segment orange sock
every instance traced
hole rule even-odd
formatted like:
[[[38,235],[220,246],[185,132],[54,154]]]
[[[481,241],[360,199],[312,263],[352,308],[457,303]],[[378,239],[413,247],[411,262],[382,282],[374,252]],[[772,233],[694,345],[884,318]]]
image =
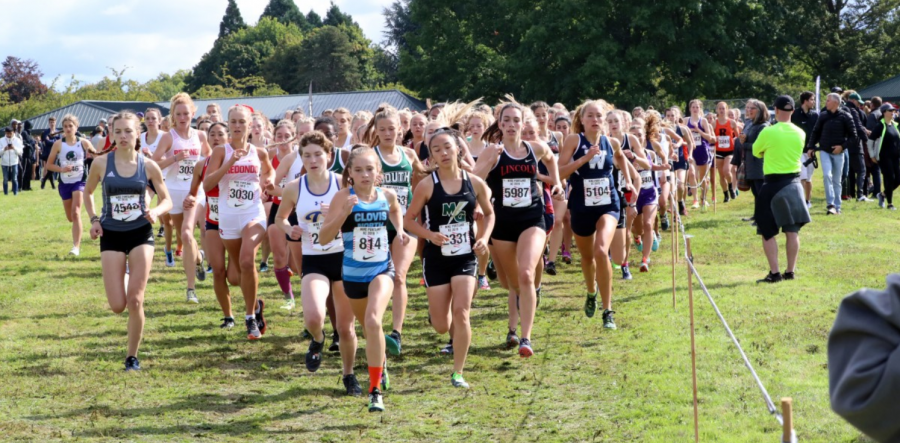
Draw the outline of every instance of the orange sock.
[[[367,367],[370,375],[370,388],[369,392],[371,393],[375,388],[379,387],[382,375],[383,367],[380,366],[376,367]]]

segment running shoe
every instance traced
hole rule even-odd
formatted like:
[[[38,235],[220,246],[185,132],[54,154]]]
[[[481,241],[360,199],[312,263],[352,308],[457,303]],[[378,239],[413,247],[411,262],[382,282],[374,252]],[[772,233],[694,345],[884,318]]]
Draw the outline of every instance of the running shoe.
[[[348,375],[344,375],[342,380],[346,390],[346,394],[349,396],[360,396],[363,392],[361,387],[354,373]]]
[[[864,196],[861,196],[857,198],[858,203],[859,202],[867,202],[871,201],[871,200]]]
[[[779,273],[773,273],[769,272],[765,278],[757,280],[756,283],[775,283],[780,282],[783,280],[783,276]]]
[[[628,265],[622,267],[622,279],[625,280],[632,280],[633,278]]]
[[[595,314],[597,306],[597,294],[596,292],[592,294],[587,294],[584,305],[584,312],[588,318],[592,318]]]
[[[519,337],[517,336],[515,331],[508,331],[508,333],[506,339],[506,345],[507,349],[511,349],[519,345],[520,343]]]
[[[894,205],[888,205],[888,208],[887,209],[892,211],[896,211],[896,207],[895,209]],[[840,210],[838,210],[838,213],[840,213]]]
[[[138,360],[135,356],[128,356],[125,361],[125,372],[134,371],[140,371],[141,367]]]
[[[234,318],[230,317],[225,317],[222,320],[223,322],[220,326],[221,329],[230,329],[234,327],[235,323]]]
[[[461,373],[454,372],[451,376],[451,383],[453,387],[460,388],[468,389],[470,388],[469,384],[465,381]]]
[[[616,263],[612,263],[612,269],[616,270],[620,270],[622,266]]]
[[[678,203],[679,211],[679,215],[684,216],[686,215],[686,211],[684,202],[683,201],[679,201]]]
[[[369,407],[368,405],[369,412],[383,412],[385,409],[383,401],[383,397],[381,392],[378,388],[374,388],[369,395]]]
[[[726,190],[724,193],[724,203],[726,203],[730,202],[730,195]]]
[[[199,281],[205,281],[206,277],[206,268],[203,264],[202,258],[201,261],[196,267],[196,276]]]
[[[268,261],[261,261],[260,264],[259,268],[259,272],[267,272],[269,269],[267,262]]]
[[[176,249],[175,254],[176,257],[182,257],[183,255],[183,250],[181,249]]]
[[[258,299],[258,309],[255,314],[255,318],[259,328],[260,334],[265,334],[267,329],[267,323],[264,317],[264,307],[265,305],[263,299]]]
[[[262,335],[258,327],[257,322],[255,318],[245,319],[245,323],[247,331],[248,340],[255,340],[259,339]]]
[[[651,247],[651,251],[655,252],[658,250],[660,243],[660,237],[656,235],[654,235],[653,241]]]
[[[339,343],[340,339],[339,335],[337,331],[334,331],[332,337],[332,342],[328,349],[330,353],[331,352],[339,352]]]
[[[640,237],[636,237],[635,240],[635,245],[638,251],[641,252],[642,252],[643,248],[642,240]]]
[[[835,215],[837,214],[837,210],[836,209],[833,205],[829,205],[827,208],[826,215]]]
[[[807,209],[811,209],[812,208],[812,204],[808,201],[806,203]],[[879,206],[883,207],[882,205]]]
[[[496,280],[497,278],[497,272],[492,259],[488,261],[488,264],[486,270],[487,275],[490,280]]]
[[[640,268],[640,272],[642,273],[649,272],[649,264],[646,260],[642,260],[642,262]]]
[[[690,206],[694,209],[696,209],[700,208],[700,205],[698,201],[696,200],[694,200],[692,206]]]
[[[282,309],[293,310],[295,307],[295,299],[291,298],[284,298],[284,303],[281,307]]]
[[[545,272],[548,274],[553,276],[557,275],[557,271],[555,262],[551,261],[548,261],[545,267]]]
[[[157,237],[158,238],[163,238],[164,236],[164,227],[162,226],[160,226],[158,230]]]
[[[440,350],[440,354],[445,355],[452,355],[453,353],[453,344],[452,337],[447,344],[443,347]]]
[[[572,262],[572,257],[570,251],[563,246],[562,247],[562,254],[563,261],[567,264],[571,264]]]
[[[174,256],[171,250],[166,250],[165,253],[166,263],[166,267],[174,267],[175,263]]]
[[[394,330],[389,334],[385,334],[385,344],[388,351],[391,355],[400,355],[402,346],[401,343],[401,335],[398,331]]]
[[[613,330],[617,329],[613,315],[616,311],[609,310],[605,310],[603,314],[603,327],[606,329],[611,329]]]
[[[486,276],[483,275],[478,277],[479,289],[482,290],[489,290],[491,289],[489,283],[489,282]]]
[[[795,278],[795,273],[793,272],[789,272],[785,271],[782,275],[783,280],[794,280]]]
[[[710,205],[708,201],[704,201],[701,209],[702,211],[706,211],[709,207]]]
[[[519,354],[521,358],[530,358],[534,353],[533,349],[531,345],[530,339],[522,338],[519,345]]]
[[[383,369],[381,377],[380,385],[382,390],[386,391],[390,389],[390,379],[388,371],[386,365],[386,358],[383,364]]]
[[[316,372],[319,368],[321,364],[321,354],[324,347],[324,342],[318,342],[314,340],[311,340],[305,357],[305,361],[306,367],[309,372]]]
[[[842,195],[841,198],[842,201],[847,201],[851,198],[847,195]]]
[[[885,208],[885,199],[882,193],[878,193],[877,198],[878,196],[878,206],[881,208]]]
[[[663,231],[668,231],[670,226],[670,223],[667,214],[663,214],[662,218],[661,216],[660,226]]]
[[[731,200],[732,200],[736,199],[737,195],[737,193],[734,189],[730,189],[729,192]]]
[[[80,248],[76,246],[74,246],[70,249],[69,254],[70,255],[75,256],[79,256],[80,254]]]
[[[198,304],[199,302],[198,298],[194,289],[190,288],[188,288],[186,292],[186,302]]]

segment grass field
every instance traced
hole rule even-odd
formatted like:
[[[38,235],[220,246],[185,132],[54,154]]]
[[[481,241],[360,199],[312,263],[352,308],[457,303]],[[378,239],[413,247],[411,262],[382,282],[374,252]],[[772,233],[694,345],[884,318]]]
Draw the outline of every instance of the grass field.
[[[577,260],[555,277],[545,276],[545,294],[533,335],[536,355],[527,361],[501,348],[506,329],[506,296],[499,288],[478,294],[472,314],[474,340],[466,374],[472,390],[456,390],[450,386],[451,361],[437,352],[447,338],[436,335],[426,323],[426,301],[417,264],[410,275],[410,302],[402,356],[389,358],[393,387],[385,396],[386,413],[368,414],[364,399],[344,397],[338,356],[328,355],[318,373],[309,375],[303,363],[306,346],[298,313],[269,309],[270,332],[260,341],[248,342],[241,326],[223,333],[210,279],[198,285],[200,305],[185,304],[182,268],[165,268],[158,248],[146,298],[147,321],[141,353],[142,373],[124,374],[126,315],[112,315],[103,293],[98,242],[86,240],[80,258],[67,257],[71,237],[57,194],[50,189],[0,198],[0,407],[0,440],[263,441],[507,441],[687,442],[693,439],[687,279],[683,260],[677,269],[678,308],[672,309],[669,235],[654,257],[652,272],[613,285],[618,331],[602,330],[600,315],[588,320],[582,312],[583,293]],[[879,210],[874,203],[847,202],[843,216],[825,218],[820,177],[817,173],[814,222],[803,230],[798,280],[767,287],[753,284],[767,269],[756,232],[739,218],[750,214],[752,199],[748,192],[714,213],[693,212],[685,226],[694,237],[694,262],[773,398],[794,397],[795,428],[802,442],[860,442],[869,441],[829,410],[826,341],[840,299],[861,286],[883,287],[886,274],[900,268],[897,251],[898,213]],[[705,297],[695,289],[701,440],[712,442],[779,442],[780,430]],[[272,272],[262,275],[261,294],[272,302],[281,298]],[[357,353],[357,376],[367,384],[363,349]]]

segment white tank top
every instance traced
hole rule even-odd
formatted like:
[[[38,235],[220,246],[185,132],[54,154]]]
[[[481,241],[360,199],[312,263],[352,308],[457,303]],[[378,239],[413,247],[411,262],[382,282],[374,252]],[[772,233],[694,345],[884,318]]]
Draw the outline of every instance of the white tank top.
[[[288,172],[284,179],[285,183],[283,187],[288,183],[299,178],[300,178],[303,165],[299,150],[297,151],[297,155],[294,162],[292,163]]]
[[[57,158],[61,167],[72,166],[72,171],[60,173],[60,179],[62,183],[69,184],[81,182],[85,182],[86,173],[84,164],[85,156],[85,152],[80,138],[76,140],[75,144],[71,145],[67,144],[64,138],[60,139],[61,145]]]
[[[322,255],[343,252],[344,248],[340,232],[324,245],[320,244],[319,233],[325,218],[321,210],[322,204],[329,205],[340,188],[339,176],[329,170],[329,186],[326,192],[320,195],[312,193],[308,188],[307,175],[302,176],[299,185],[298,199],[295,210],[299,224],[303,230],[302,243],[302,255]]]
[[[203,176],[201,175],[196,198],[197,203],[201,205],[206,205],[206,197],[205,192],[203,186]],[[208,157],[200,156],[198,161],[195,165],[195,168],[200,167],[201,171]]]
[[[158,132],[155,140],[153,144],[148,143],[147,138],[147,133],[145,132],[140,135],[141,149],[149,152],[151,156],[154,154],[158,146],[163,134]]]
[[[171,129],[170,132],[172,139],[172,147],[169,155],[175,156],[182,152],[187,152],[187,156],[184,160],[176,161],[166,174],[165,179],[167,188],[169,189],[185,191],[190,189],[191,181],[193,177],[193,169],[195,165],[200,158],[201,152],[201,145],[198,131],[190,129],[190,135],[188,139],[181,138],[175,129]]]
[[[219,219],[229,215],[244,214],[251,214],[260,211],[263,205],[260,199],[260,176],[261,166],[256,147],[248,143],[249,153],[233,164],[219,182]],[[232,157],[234,150],[230,144],[226,144],[223,162]],[[225,199],[224,205],[221,198]]]

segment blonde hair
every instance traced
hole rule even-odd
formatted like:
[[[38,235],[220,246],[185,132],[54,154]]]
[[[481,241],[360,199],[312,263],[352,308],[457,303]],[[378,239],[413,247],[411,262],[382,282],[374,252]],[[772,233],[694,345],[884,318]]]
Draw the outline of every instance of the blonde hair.
[[[275,126],[273,133],[273,135],[281,128],[288,128],[291,134],[292,139],[296,134],[296,128],[293,122],[287,119],[283,119],[278,122]]]
[[[472,119],[477,118],[481,120],[483,125],[485,129],[493,123],[492,115],[476,110],[470,114],[466,120],[465,131],[470,131],[470,123]]]
[[[381,141],[376,133],[375,127],[378,121],[386,119],[392,119],[396,121],[399,131],[399,113],[395,108],[387,104],[382,104],[376,111],[373,118],[368,123],[365,127],[361,140],[365,143],[371,146],[376,146],[380,145]]]
[[[169,107],[170,111],[169,118],[171,124],[174,125],[175,124],[174,117],[175,110],[178,105],[186,105],[192,115],[196,113],[197,108],[191,97],[185,92],[180,92],[171,98]]]
[[[64,126],[66,122],[69,122],[73,123],[76,128],[76,131],[79,126],[79,120],[77,116],[73,114],[68,114],[64,115],[60,122],[61,126]]]
[[[601,115],[605,115],[613,108],[603,99],[595,100],[591,99],[584,102],[575,109],[571,127],[570,133],[577,134],[584,132],[584,128],[581,121],[586,108],[590,106],[598,106]],[[605,123],[605,119],[601,119],[601,133],[606,133]]]
[[[374,149],[366,145],[358,145],[353,146],[348,157],[342,176],[343,187],[352,186],[352,180],[350,177],[350,172],[356,159],[364,155],[372,155],[375,159],[376,168],[380,175],[382,171],[381,163]]]

